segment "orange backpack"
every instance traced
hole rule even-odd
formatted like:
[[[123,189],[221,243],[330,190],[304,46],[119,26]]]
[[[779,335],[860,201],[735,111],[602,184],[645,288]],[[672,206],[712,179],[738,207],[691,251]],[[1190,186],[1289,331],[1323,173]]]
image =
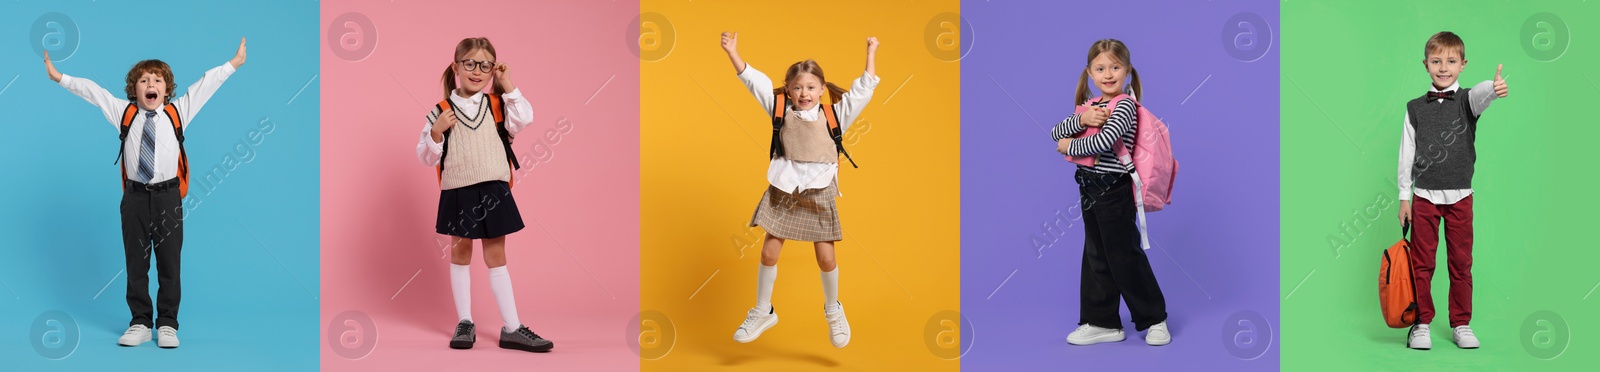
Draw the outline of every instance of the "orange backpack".
[[[485,93],[492,116],[494,124],[505,149],[508,161],[512,168],[510,185],[515,186],[515,170],[520,169],[520,165],[511,146],[514,136],[511,135],[505,125],[506,109],[503,104],[503,99],[500,94]],[[445,129],[441,136],[446,139],[442,143],[443,147],[436,170],[436,175],[441,183],[445,157],[448,153],[449,145],[448,139],[450,132],[455,128]],[[442,114],[446,111],[461,112],[448,97],[436,105]]]
[[[180,199],[186,197],[189,186],[189,168],[187,162],[186,153],[183,146],[184,134],[181,118],[174,105],[169,102],[164,105],[163,110],[172,124],[174,133],[178,142],[179,155],[178,172]],[[121,121],[119,139],[122,142],[115,165],[122,159],[131,125],[135,120],[139,110],[135,104],[130,103],[125,110]],[[124,188],[128,179],[125,167],[120,167]]]
[[[784,124],[788,106],[785,94],[777,93],[775,96],[773,112],[773,130],[768,158],[776,158],[784,154],[781,140],[780,131]],[[829,134],[836,146],[837,152],[844,155],[854,167],[859,168],[844,148],[842,142],[843,131],[841,130],[837,114],[831,104],[823,104],[817,103],[822,106],[823,114],[827,122]]]
[[[1409,223],[1402,227],[1402,239],[1384,251],[1379,271],[1379,297],[1382,314],[1387,325],[1392,328],[1406,328],[1417,321],[1417,306],[1413,274],[1409,258],[1410,243],[1405,237],[1409,230]]]

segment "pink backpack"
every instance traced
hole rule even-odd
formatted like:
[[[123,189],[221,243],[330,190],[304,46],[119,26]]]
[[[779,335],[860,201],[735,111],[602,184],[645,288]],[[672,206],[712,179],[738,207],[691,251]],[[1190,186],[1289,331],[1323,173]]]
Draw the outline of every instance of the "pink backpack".
[[[1168,127],[1156,116],[1135,100],[1137,111],[1137,124],[1135,136],[1135,156],[1130,160],[1130,154],[1121,139],[1114,141],[1113,148],[1119,159],[1125,164],[1131,162],[1134,167],[1134,179],[1138,192],[1135,199],[1144,211],[1153,212],[1162,210],[1166,205],[1171,204],[1171,191],[1178,169],[1178,163],[1173,156],[1170,141]],[[1095,166],[1098,155],[1078,157],[1068,156],[1067,160],[1080,165]],[[1100,131],[1099,127],[1090,127],[1072,138],[1083,138],[1091,136]],[[1107,107],[1114,109],[1119,102],[1130,97],[1125,94],[1113,97]],[[1078,106],[1074,114],[1080,114],[1086,110],[1087,106]]]

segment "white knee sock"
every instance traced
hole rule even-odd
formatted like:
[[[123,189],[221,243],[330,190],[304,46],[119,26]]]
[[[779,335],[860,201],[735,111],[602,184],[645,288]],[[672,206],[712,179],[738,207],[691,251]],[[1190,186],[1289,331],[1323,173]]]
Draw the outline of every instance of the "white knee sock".
[[[452,293],[459,320],[471,320],[470,279],[470,265],[458,265],[452,263],[450,266],[450,276]]]
[[[758,270],[758,296],[756,308],[763,312],[770,312],[772,308],[771,299],[775,280],[777,276],[777,270],[776,266],[768,266],[761,264]]]
[[[514,298],[512,287],[512,283],[506,266],[502,266],[489,269],[489,276],[491,288],[495,296],[501,314],[505,323],[504,327],[505,331],[513,331],[522,326],[517,316],[516,305]]]
[[[823,290],[825,297],[825,309],[829,309],[838,306],[838,285],[839,269],[837,265],[833,271],[825,272],[821,272],[820,276],[823,286]]]

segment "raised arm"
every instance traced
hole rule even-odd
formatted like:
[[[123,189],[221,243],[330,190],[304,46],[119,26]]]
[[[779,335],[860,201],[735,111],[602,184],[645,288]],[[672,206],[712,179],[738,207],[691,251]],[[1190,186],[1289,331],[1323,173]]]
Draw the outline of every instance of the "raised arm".
[[[1502,76],[1503,65],[1498,65],[1494,80],[1480,82],[1473,87],[1469,92],[1469,103],[1474,116],[1480,116],[1496,98],[1504,98],[1508,96],[1508,88]]]
[[[56,70],[50,58],[47,49],[44,53],[44,63],[47,70],[48,76],[52,81],[59,83],[62,77],[62,74]]]
[[[495,83],[502,91],[507,92],[502,96],[505,100],[508,113],[507,122],[507,130],[513,137],[533,121],[533,112],[530,104],[512,81],[509,71],[509,65],[504,63],[497,63],[494,72]]]
[[[876,37],[867,37],[867,49],[866,58],[865,75],[876,76],[875,69],[875,54],[879,44],[879,42]]]
[[[742,74],[747,66],[737,51],[737,32],[723,32],[721,35],[721,46],[728,56],[735,70],[736,74]]]

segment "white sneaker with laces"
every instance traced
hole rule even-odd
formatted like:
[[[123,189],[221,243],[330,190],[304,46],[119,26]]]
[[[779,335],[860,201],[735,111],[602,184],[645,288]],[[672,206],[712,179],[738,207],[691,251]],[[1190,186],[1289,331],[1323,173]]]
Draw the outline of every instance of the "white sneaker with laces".
[[[179,340],[177,336],[177,330],[170,326],[161,326],[157,328],[158,334],[157,342],[159,347],[164,348],[175,348],[179,346]]]
[[[1171,336],[1165,321],[1164,321],[1150,327],[1146,331],[1145,339],[1148,345],[1155,346],[1160,346],[1169,344],[1171,340]]]
[[[1474,349],[1479,347],[1480,343],[1473,333],[1469,326],[1465,325],[1454,327],[1454,332],[1453,339],[1460,349]]]
[[[1429,333],[1430,333],[1428,324],[1416,324],[1410,329],[1409,336],[1408,347],[1413,349],[1426,350],[1431,349],[1431,341]]]
[[[137,324],[129,327],[125,332],[125,334],[118,339],[118,344],[122,346],[137,346],[143,343],[151,340],[151,333],[149,328],[141,324]]]
[[[1116,329],[1104,328],[1085,324],[1079,326],[1076,330],[1070,333],[1067,338],[1068,343],[1074,345],[1091,345],[1106,342],[1119,342],[1125,340],[1125,335],[1122,329]]]
[[[763,313],[758,308],[751,308],[747,313],[747,317],[735,333],[734,340],[741,343],[747,343],[755,340],[766,330],[774,326],[778,321],[778,317],[775,312],[775,308],[771,309],[767,312]]]
[[[843,348],[849,343],[851,334],[850,326],[846,317],[841,303],[836,302],[836,306],[825,306],[825,316],[829,324],[830,332],[830,340],[835,348]]]

